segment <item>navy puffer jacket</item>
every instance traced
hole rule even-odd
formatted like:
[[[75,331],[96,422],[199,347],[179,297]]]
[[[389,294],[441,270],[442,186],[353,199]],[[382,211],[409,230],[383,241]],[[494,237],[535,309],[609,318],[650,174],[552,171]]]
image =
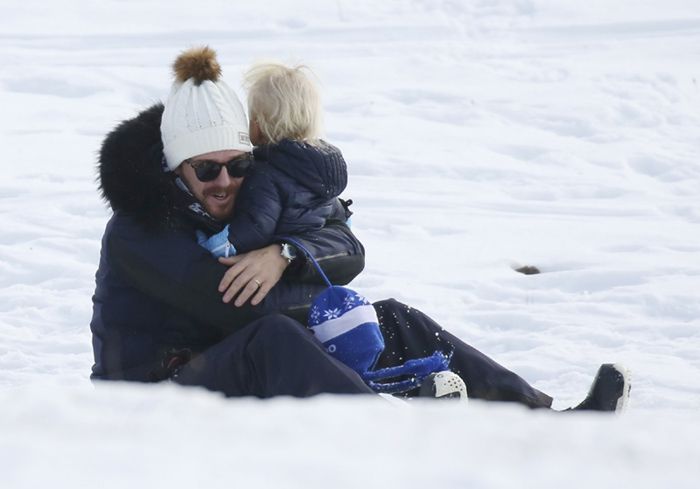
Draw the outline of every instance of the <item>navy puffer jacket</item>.
[[[277,144],[260,146],[254,150],[255,165],[245,180],[237,197],[234,215],[229,227],[229,240],[239,253],[256,249],[287,236],[316,231],[322,229],[333,210],[337,198],[347,185],[347,168],[341,152],[336,147],[324,142],[315,145],[293,140],[286,139]]]

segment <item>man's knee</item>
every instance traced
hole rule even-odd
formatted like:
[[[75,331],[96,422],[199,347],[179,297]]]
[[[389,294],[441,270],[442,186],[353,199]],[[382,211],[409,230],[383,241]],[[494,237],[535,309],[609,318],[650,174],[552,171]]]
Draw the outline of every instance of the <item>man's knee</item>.
[[[305,337],[311,335],[310,331],[300,323],[286,316],[279,314],[273,314],[260,319],[256,328],[255,337],[258,339],[283,339],[288,340],[295,337]]]
[[[373,305],[378,311],[385,309],[392,310],[402,306],[407,307],[402,303],[393,298],[389,298],[374,302]]]

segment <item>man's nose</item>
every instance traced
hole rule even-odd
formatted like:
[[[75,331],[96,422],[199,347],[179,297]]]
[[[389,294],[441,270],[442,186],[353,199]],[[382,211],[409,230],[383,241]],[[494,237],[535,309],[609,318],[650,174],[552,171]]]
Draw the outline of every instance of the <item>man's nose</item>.
[[[228,170],[226,169],[226,165],[221,165],[221,170],[220,168],[219,174],[215,180],[215,183],[221,186],[227,186],[230,184],[231,178],[228,173]]]

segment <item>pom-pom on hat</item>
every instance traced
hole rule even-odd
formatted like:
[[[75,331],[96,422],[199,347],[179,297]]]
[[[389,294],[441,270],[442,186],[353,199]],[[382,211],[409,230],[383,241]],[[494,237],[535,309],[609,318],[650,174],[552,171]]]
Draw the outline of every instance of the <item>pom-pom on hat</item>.
[[[210,152],[224,150],[237,150],[247,152],[252,150],[248,130],[248,122],[242,105],[235,93],[221,78],[221,69],[213,49],[205,46],[187,50],[180,54],[173,65],[175,79],[165,106],[161,122],[161,134],[167,166],[172,170],[176,168],[186,159]]]

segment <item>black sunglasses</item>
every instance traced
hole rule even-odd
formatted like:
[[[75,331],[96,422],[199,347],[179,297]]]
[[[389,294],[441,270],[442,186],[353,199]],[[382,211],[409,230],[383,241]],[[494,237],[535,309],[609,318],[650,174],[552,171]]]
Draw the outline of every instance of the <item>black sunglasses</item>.
[[[240,178],[246,176],[254,161],[252,153],[247,153],[235,157],[223,164],[215,161],[207,160],[185,160],[194,170],[195,174],[199,181],[204,182],[209,182],[215,180],[220,175],[222,168],[226,168],[229,176],[232,178]]]

